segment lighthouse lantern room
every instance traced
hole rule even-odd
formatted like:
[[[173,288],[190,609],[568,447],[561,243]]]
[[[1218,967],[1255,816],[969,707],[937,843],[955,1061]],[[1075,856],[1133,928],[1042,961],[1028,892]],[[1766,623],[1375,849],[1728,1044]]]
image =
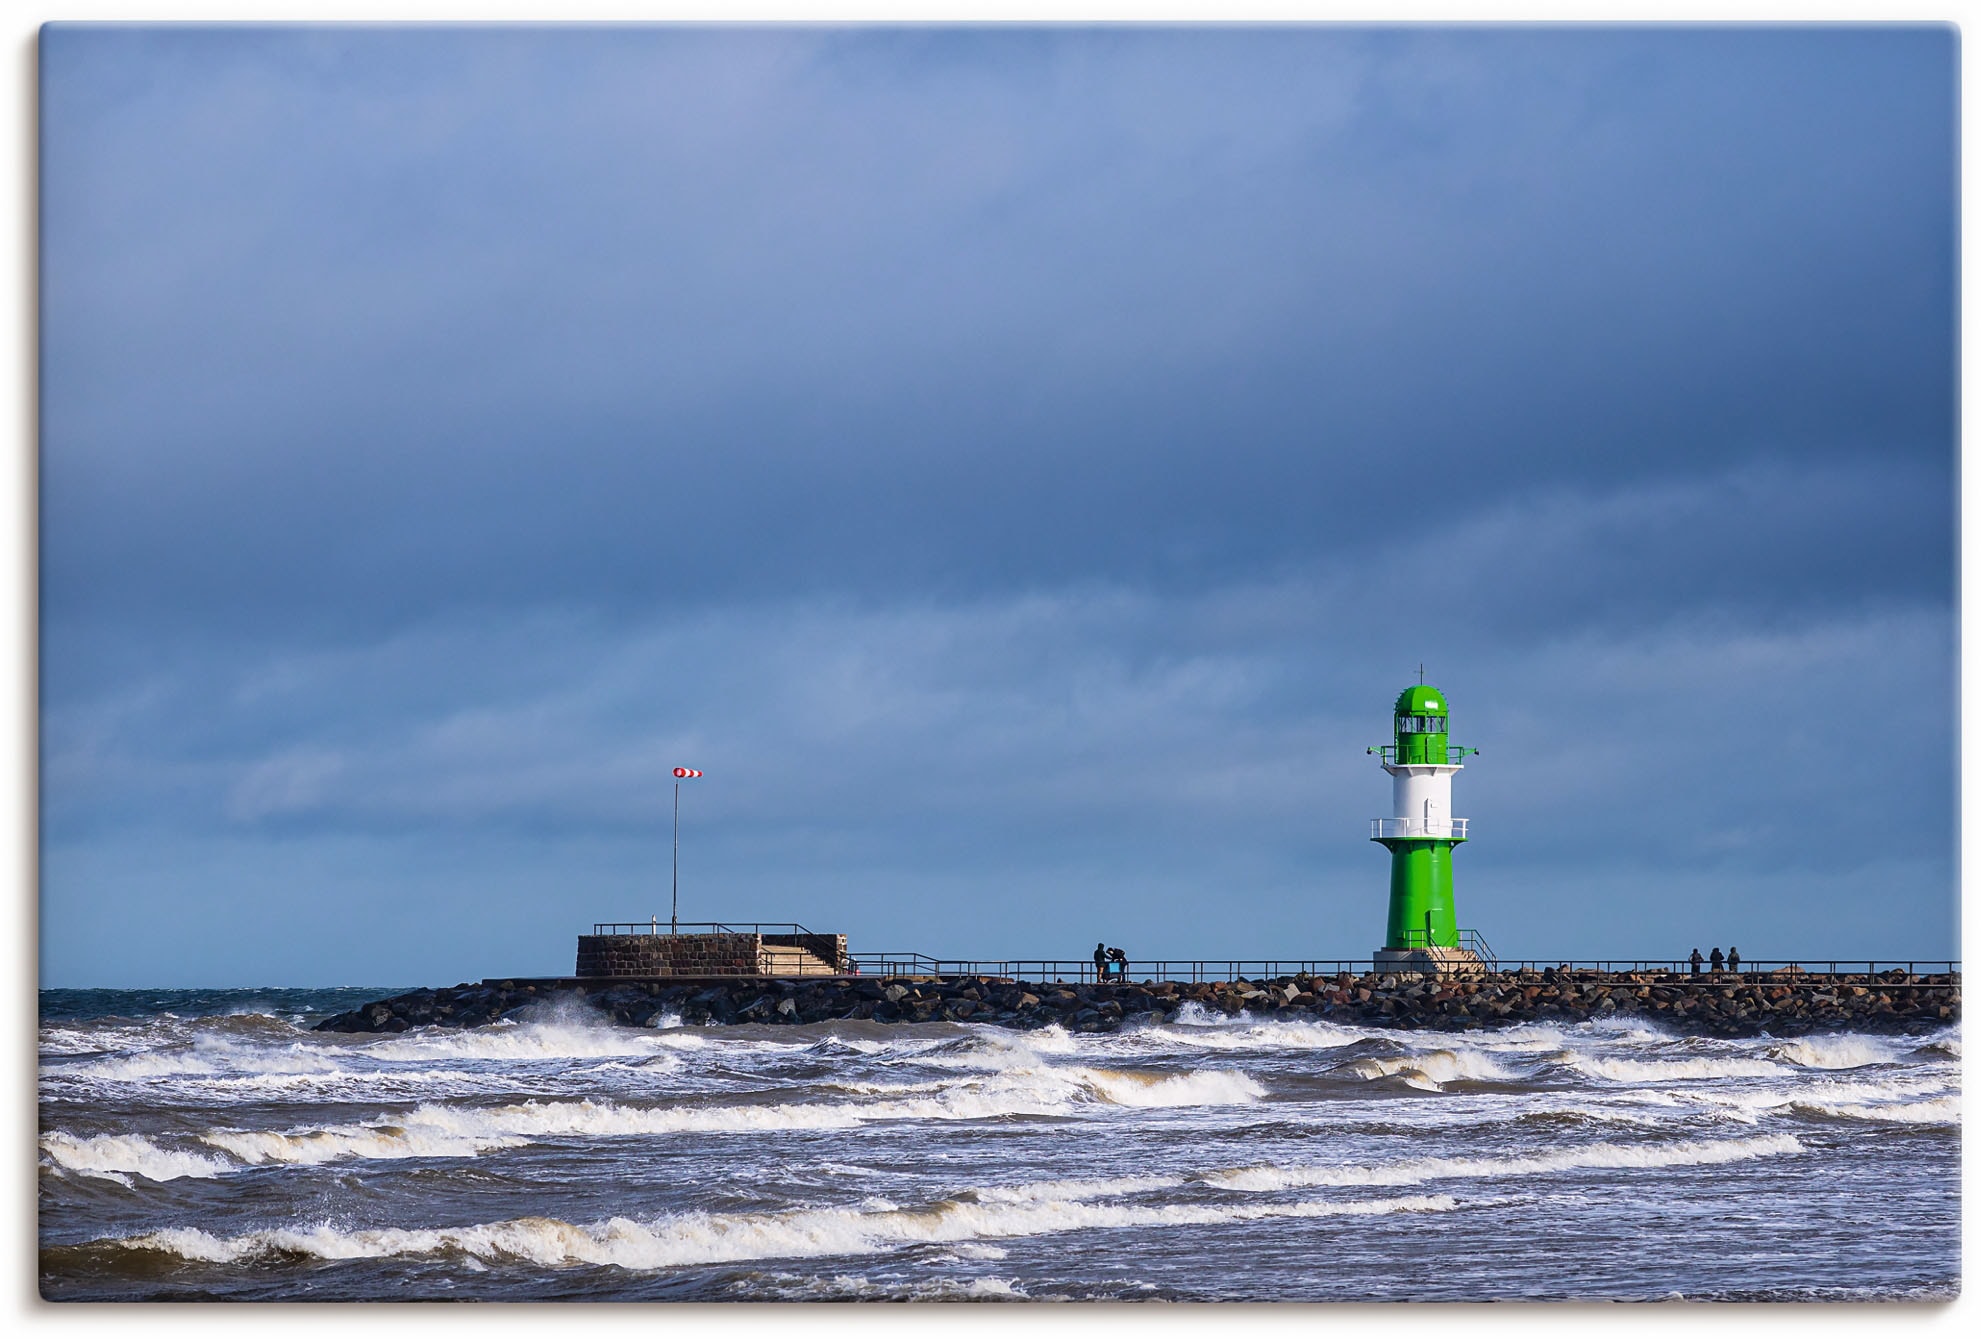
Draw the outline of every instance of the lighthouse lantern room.
[[[1440,689],[1421,682],[1402,691],[1394,706],[1394,743],[1369,749],[1393,779],[1394,817],[1372,820],[1371,838],[1391,853],[1390,895],[1385,946],[1375,954],[1378,967],[1431,971],[1480,961],[1462,941],[1470,936],[1458,927],[1453,893],[1452,852],[1468,838],[1468,820],[1452,815],[1451,779],[1478,750],[1450,745],[1448,734],[1448,701]]]

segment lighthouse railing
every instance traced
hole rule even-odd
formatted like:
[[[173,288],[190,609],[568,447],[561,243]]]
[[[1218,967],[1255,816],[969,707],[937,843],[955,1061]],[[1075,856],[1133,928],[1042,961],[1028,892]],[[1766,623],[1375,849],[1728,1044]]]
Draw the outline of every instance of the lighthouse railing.
[[[1430,838],[1466,840],[1469,820],[1462,818],[1434,820],[1406,818],[1371,819],[1371,840],[1378,840],[1388,838]]]
[[[1368,747],[1366,753],[1379,756],[1384,765],[1442,765],[1463,766],[1464,757],[1479,755],[1480,751],[1477,747],[1451,745],[1445,750],[1447,757],[1441,760],[1422,760],[1412,763],[1401,760],[1399,746],[1393,744]]]

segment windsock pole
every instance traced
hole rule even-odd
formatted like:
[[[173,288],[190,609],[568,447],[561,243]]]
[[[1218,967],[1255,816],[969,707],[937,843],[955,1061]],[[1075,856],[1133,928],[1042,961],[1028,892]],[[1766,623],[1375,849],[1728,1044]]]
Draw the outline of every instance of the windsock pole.
[[[677,767],[672,770],[675,778],[674,795],[673,873],[670,924],[670,934],[678,934],[678,871],[680,794],[681,780],[685,778],[697,778],[703,775],[701,770]]]

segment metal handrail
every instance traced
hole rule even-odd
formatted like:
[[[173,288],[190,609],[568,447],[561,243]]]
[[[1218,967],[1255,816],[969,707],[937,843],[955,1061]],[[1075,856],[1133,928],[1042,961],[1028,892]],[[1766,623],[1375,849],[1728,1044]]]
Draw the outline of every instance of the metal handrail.
[[[1498,970],[1498,959],[1482,936],[1475,929],[1462,928],[1458,930],[1458,942],[1453,946],[1470,952],[1490,970]],[[1430,930],[1411,930],[1404,932],[1405,942],[1401,947],[1405,949],[1423,949],[1433,947]]]
[[[1440,820],[1409,818],[1380,818],[1371,820],[1371,840],[1390,838],[1444,838],[1467,841],[1469,818],[1455,818]]]
[[[1448,762],[1442,763],[1432,763],[1427,761],[1416,763],[1405,763],[1398,761],[1398,746],[1393,744],[1368,747],[1366,753],[1380,755],[1382,763],[1402,766],[1419,765],[1450,765],[1463,767],[1463,758],[1478,755],[1481,751],[1475,747],[1447,745]]]
[[[1476,931],[1467,945],[1499,974],[1592,972],[1606,975],[1651,974],[1732,983],[1758,978],[1783,979],[1870,977],[1902,970],[1905,976],[1959,976],[1960,960],[1828,961],[1811,966],[1806,960],[1744,960],[1738,973],[1729,970],[1713,975],[1708,968],[1692,978],[1689,960],[1612,959],[1598,960],[1498,960]],[[1091,959],[947,959],[910,951],[849,953],[849,959],[859,974],[867,976],[985,976],[1037,982],[1084,983],[1118,978],[1099,976]],[[1268,980],[1281,978],[1398,973],[1396,966],[1363,959],[1259,959],[1131,960],[1123,980],[1203,983]]]
[[[1093,982],[1103,980],[1144,980],[1200,983],[1283,978],[1397,973],[1397,967],[1370,959],[1166,959],[1130,960],[1126,974],[1101,976],[1090,959],[1007,958],[999,959],[952,959],[906,950],[847,953],[846,970],[864,976],[987,976],[1039,982]],[[1460,929],[1460,946],[1474,953],[1486,969],[1503,974],[1592,972],[1608,975],[1653,973],[1696,981],[1737,982],[1755,978],[1781,979],[1871,977],[1901,972],[1907,977],[1926,975],[1959,977],[1960,960],[1743,960],[1739,969],[1693,969],[1689,959],[1526,959],[1501,961],[1477,930]],[[675,927],[656,919],[638,922],[593,923],[593,935],[707,932],[730,933],[787,933],[825,938],[795,922],[681,922]]]

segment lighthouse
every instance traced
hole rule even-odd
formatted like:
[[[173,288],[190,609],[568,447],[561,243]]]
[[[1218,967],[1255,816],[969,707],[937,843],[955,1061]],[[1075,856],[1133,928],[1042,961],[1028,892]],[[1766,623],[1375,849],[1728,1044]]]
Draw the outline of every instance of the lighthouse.
[[[1393,744],[1370,748],[1393,781],[1393,817],[1372,820],[1371,838],[1391,852],[1391,867],[1387,930],[1383,948],[1374,956],[1378,966],[1428,971],[1479,960],[1463,943],[1454,908],[1452,852],[1468,838],[1468,820],[1452,816],[1451,779],[1463,768],[1462,759],[1479,751],[1448,743],[1448,702],[1441,689],[1421,683],[1405,689],[1395,701]]]

